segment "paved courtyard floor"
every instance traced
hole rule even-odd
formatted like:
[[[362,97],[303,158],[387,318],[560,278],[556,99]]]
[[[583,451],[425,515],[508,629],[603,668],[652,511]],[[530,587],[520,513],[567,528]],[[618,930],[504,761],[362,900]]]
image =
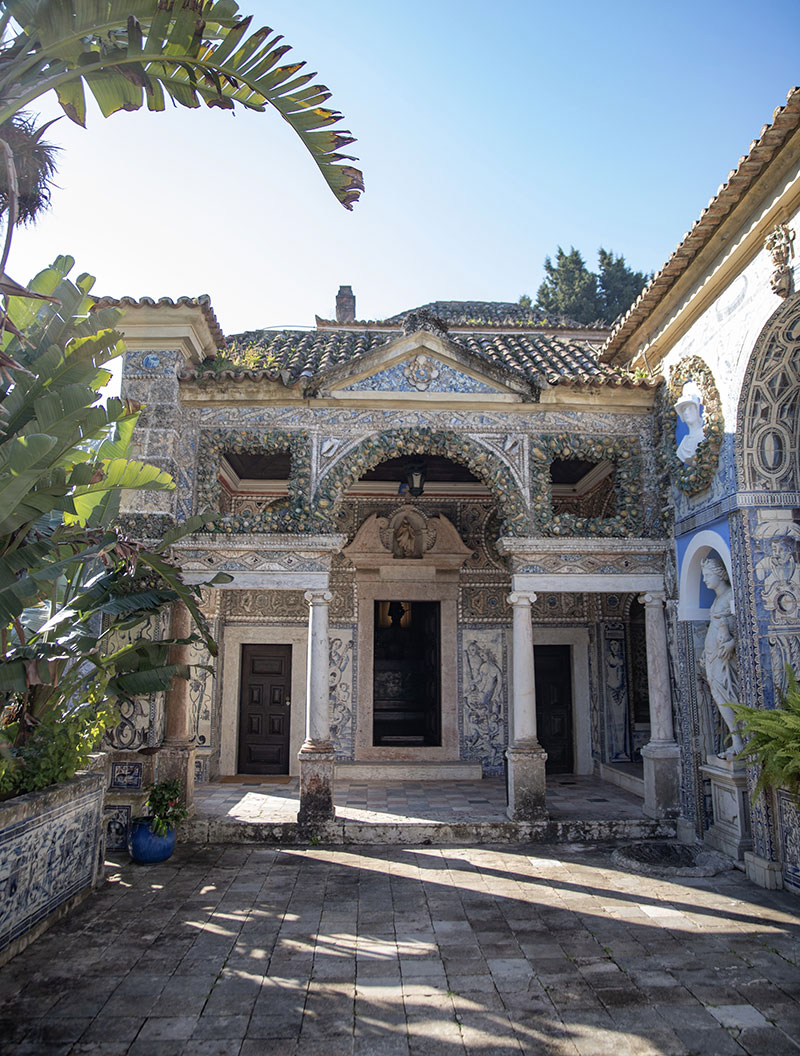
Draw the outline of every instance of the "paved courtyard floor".
[[[501,777],[471,781],[453,780],[429,781],[356,781],[337,779],[333,788],[337,818],[368,823],[392,821],[406,825],[425,821],[507,821],[505,780]],[[195,805],[199,814],[248,822],[285,823],[295,820],[299,804],[299,790],[297,777],[277,783],[259,779],[218,782],[195,785]],[[642,817],[642,798],[595,777],[572,775],[547,775],[547,810],[552,819],[633,819]]]
[[[181,846],[169,863],[139,867],[115,857],[102,890],[0,970],[0,1050],[4,1056],[262,1056],[432,1056],[546,1054],[589,1056],[640,1054],[742,1054],[772,1056],[800,1053],[800,904],[788,893],[762,891],[735,870],[710,879],[653,880],[614,867],[608,845],[565,844],[508,848]]]

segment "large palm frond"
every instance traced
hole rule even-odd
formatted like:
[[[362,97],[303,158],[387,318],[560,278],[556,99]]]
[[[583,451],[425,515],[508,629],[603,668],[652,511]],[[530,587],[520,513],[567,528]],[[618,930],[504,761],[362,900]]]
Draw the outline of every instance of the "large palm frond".
[[[6,30],[0,57],[0,125],[47,91],[55,91],[67,116],[83,126],[86,114],[85,88],[89,88],[105,117],[119,110],[164,109],[166,97],[185,107],[209,106],[233,109],[236,104],[259,112],[273,106],[301,138],[339,201],[350,210],[363,189],[362,172],[346,163],[356,159],[339,151],[354,141],[349,132],[332,128],[343,116],[325,106],[332,93],[323,85],[311,83],[317,74],[304,71],[305,62],[281,63],[290,48],[282,42],[282,37],[267,27],[249,33],[251,19],[238,16],[238,5],[230,0],[76,0],[6,0],[0,3],[0,27]]]

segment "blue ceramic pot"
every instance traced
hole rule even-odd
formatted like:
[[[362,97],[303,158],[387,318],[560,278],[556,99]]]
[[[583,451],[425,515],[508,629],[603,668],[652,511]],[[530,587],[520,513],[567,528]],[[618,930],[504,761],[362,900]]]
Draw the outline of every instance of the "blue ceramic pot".
[[[176,830],[173,826],[164,837],[156,835],[150,831],[151,818],[139,818],[131,821],[128,837],[128,850],[133,861],[141,863],[154,863],[166,860],[172,855],[176,844]]]

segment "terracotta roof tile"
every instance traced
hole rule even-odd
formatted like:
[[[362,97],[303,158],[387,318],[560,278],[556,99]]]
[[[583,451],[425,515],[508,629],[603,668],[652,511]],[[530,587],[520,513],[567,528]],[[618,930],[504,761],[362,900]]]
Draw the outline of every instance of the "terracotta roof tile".
[[[225,347],[225,339],[213,309],[208,295],[204,294],[197,297],[182,296],[175,300],[168,297],[163,297],[156,300],[146,296],[138,299],[128,296],[124,296],[120,298],[102,297],[97,302],[97,307],[117,307],[121,308],[134,307],[158,307],[162,306],[175,308],[188,307],[199,307],[209,328],[210,333],[218,348]]]
[[[192,370],[182,375],[185,379],[200,377],[264,378],[290,385],[302,384],[331,368],[346,363],[354,364],[361,357],[395,339],[399,331],[387,331],[319,329],[315,331],[279,330],[251,331],[230,337],[229,343],[249,348],[253,364],[248,368]],[[598,362],[597,348],[588,344],[540,333],[517,333],[489,334],[478,331],[470,333],[449,333],[448,340],[477,358],[540,384],[613,385],[637,386],[650,383]]]

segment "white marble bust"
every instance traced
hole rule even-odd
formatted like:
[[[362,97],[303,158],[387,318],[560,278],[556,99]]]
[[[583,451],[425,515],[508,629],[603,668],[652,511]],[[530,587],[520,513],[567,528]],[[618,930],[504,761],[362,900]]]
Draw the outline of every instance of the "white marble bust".
[[[678,445],[676,451],[677,457],[686,464],[694,458],[698,445],[704,438],[704,432],[702,402],[702,397],[695,383],[687,382],[684,386],[681,394],[675,405],[675,409],[678,415],[688,428],[688,434],[684,436]]]

